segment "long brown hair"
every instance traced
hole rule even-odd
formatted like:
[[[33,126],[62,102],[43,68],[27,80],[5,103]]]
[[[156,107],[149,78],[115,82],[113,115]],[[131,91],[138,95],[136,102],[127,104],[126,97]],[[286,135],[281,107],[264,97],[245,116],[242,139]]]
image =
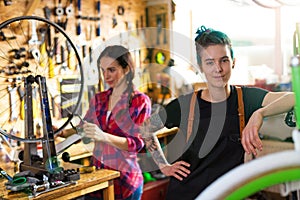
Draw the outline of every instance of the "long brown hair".
[[[135,72],[135,66],[131,55],[128,49],[120,45],[110,45],[112,46],[107,46],[101,53],[97,60],[97,65],[99,68],[101,58],[106,57],[106,56],[116,60],[120,66],[124,69],[129,68],[129,72],[126,75],[126,80],[128,84],[127,90],[128,94],[128,102],[130,106],[132,99],[132,98],[134,94],[134,89],[133,80]]]

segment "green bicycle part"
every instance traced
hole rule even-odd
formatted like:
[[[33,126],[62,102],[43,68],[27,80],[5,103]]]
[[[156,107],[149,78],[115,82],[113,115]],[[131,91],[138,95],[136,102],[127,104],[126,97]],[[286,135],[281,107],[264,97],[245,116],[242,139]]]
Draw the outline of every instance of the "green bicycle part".
[[[248,197],[253,194],[254,194],[259,191],[270,186],[290,181],[300,180],[300,168],[288,168],[286,169],[280,170],[255,179],[254,180],[247,183],[237,189],[226,197],[224,198],[227,200],[233,200],[242,199]]]

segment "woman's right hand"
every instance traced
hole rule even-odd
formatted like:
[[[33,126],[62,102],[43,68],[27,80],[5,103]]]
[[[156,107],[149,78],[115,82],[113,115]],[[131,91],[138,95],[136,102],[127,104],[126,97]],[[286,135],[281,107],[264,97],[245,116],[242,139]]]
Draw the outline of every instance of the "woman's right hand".
[[[166,165],[165,165],[159,168],[164,175],[168,176],[172,176],[181,181],[183,180],[183,177],[187,177],[190,173],[190,170],[188,169],[190,166],[190,164],[184,161],[178,161],[172,164]]]

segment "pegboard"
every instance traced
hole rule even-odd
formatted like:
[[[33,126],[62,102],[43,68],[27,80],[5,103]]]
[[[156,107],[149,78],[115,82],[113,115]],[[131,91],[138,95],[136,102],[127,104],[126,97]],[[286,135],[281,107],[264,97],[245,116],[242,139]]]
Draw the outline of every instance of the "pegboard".
[[[54,22],[59,22],[59,18],[56,14],[56,9],[61,5],[63,13],[60,18],[60,22],[65,22],[67,18],[66,32],[74,38],[74,41],[78,40],[76,32],[76,27],[78,24],[78,2],[81,2],[81,30],[84,34],[87,42],[94,39],[98,39],[105,40],[112,36],[128,30],[133,30],[137,28],[141,28],[146,23],[144,22],[145,16],[145,1],[135,0],[119,0],[115,1],[101,0],[100,13],[98,12],[97,5],[97,0],[84,0],[79,1],[61,0],[35,0],[31,1],[27,0],[11,0],[11,5],[5,6],[4,1],[0,1],[0,22],[1,22],[14,17],[26,15],[34,15],[44,17],[46,17],[45,12],[45,8],[47,7],[51,10],[50,20]],[[96,29],[99,23],[101,28],[101,36],[96,36]],[[67,7],[74,11],[68,17],[65,12]],[[100,21],[96,19],[100,17]]]
[[[140,28],[145,25],[144,19],[145,9],[145,1],[135,0],[119,0],[115,1],[101,0],[100,11],[99,15],[97,5],[97,0],[72,1],[68,0],[11,0],[11,5],[5,5],[4,1],[0,1],[0,23],[19,16],[32,15],[45,18],[49,17],[49,20],[58,24],[63,23],[67,20],[66,27],[62,26],[74,44],[80,49],[79,53],[83,58],[82,47],[86,45],[87,55],[90,48],[96,48],[98,44],[111,38],[123,32],[130,31],[135,32],[136,28]],[[21,110],[24,106],[19,99],[21,96],[16,90],[19,84],[15,82],[17,78],[23,76],[17,73],[9,75],[8,70],[11,66],[19,66],[24,59],[15,59],[12,63],[9,58],[12,56],[9,52],[12,48],[11,44],[17,44],[18,48],[26,47],[26,51],[20,52],[20,56],[27,56],[32,53],[28,47],[28,41],[32,35],[31,24],[27,27],[24,23],[20,35],[17,33],[17,29],[13,31],[13,35],[11,35],[13,29],[2,29],[5,35],[1,35],[0,40],[1,50],[1,54],[7,56],[6,59],[0,59],[0,66],[3,71],[0,80],[1,85],[0,96],[0,101],[1,105],[5,105],[9,104],[14,105],[14,109],[8,109],[3,106],[0,109],[1,127],[10,132],[10,123],[15,123],[14,128],[23,134],[24,117]],[[36,60],[28,57],[27,61],[29,66],[36,66]],[[13,102],[8,94],[10,86],[15,92],[11,95],[14,99]],[[81,31],[79,35],[77,26],[79,22],[78,15],[81,15],[80,22]],[[38,34],[38,40],[42,37],[39,31],[40,26],[37,24],[36,30]],[[100,37],[96,33],[100,21],[101,31]],[[62,15],[59,17],[55,13],[60,6]],[[3,37],[13,37],[17,38],[6,42]],[[60,115],[52,119],[60,124]],[[81,13],[78,12],[78,2],[81,2]],[[13,111],[17,114],[14,119],[10,119]],[[57,84],[54,79],[52,83],[46,81],[53,86]],[[71,8],[70,16],[66,14],[66,10],[70,11]],[[38,116],[35,120],[34,127],[39,119]],[[55,101],[59,98],[55,97],[58,94],[54,94]],[[7,123],[7,128],[3,125]],[[52,32],[51,36],[56,35]],[[63,44],[62,40],[58,40]]]
[[[169,28],[169,22],[168,7],[165,3],[147,7],[147,1],[135,0],[114,0],[116,1],[101,0],[100,15],[96,7],[98,0],[84,0],[79,1],[61,0],[11,0],[11,5],[5,6],[4,1],[0,1],[0,23],[15,17],[27,15],[33,15],[46,18],[49,17],[49,20],[58,24],[63,23],[67,21],[66,26],[62,26],[74,44],[80,48],[79,53],[84,61],[83,45],[87,50],[86,55],[90,49],[95,48],[104,41],[107,41],[114,37],[120,39],[119,43],[127,47],[132,44],[136,43],[134,39],[139,41],[141,37],[136,29],[150,27],[154,28],[155,32],[144,33],[144,43],[140,43],[136,46],[140,49],[133,49],[132,55],[136,63],[137,68],[142,68],[141,71],[147,63],[143,62],[150,56],[148,50],[142,46],[155,45],[155,50],[151,56],[150,62],[155,62],[155,58],[156,52],[160,50],[165,53],[166,61],[170,58],[169,54],[170,36],[168,32],[156,30],[156,28],[159,24],[162,28]],[[0,81],[2,87],[0,93],[1,98],[0,103],[4,105],[11,101],[8,96],[7,86],[12,84],[8,82],[9,78],[1,76]],[[23,33],[24,37],[24,41],[18,40],[21,45],[27,43],[32,31],[29,27],[28,29],[24,29],[26,33]],[[2,54],[8,51],[12,47],[4,42],[6,41],[0,41]],[[119,34],[129,31],[132,37],[130,41],[120,37]],[[9,60],[0,60],[0,65],[1,69],[7,69],[10,64],[6,62]],[[62,9],[62,14],[59,18],[55,13],[60,5]],[[100,37],[95,33],[100,22],[101,32]],[[66,8],[73,10],[68,17],[66,13]],[[167,64],[165,62],[154,68],[159,69]],[[81,13],[78,12],[78,2],[81,2]],[[4,110],[0,109],[0,113],[12,114]],[[91,64],[83,67],[88,69],[92,66],[98,67]],[[16,109],[19,110],[23,105],[18,103]],[[79,21],[81,26],[79,35],[78,31],[78,25]],[[5,36],[10,37],[8,30]],[[29,64],[35,60],[29,59]],[[19,124],[24,123],[22,118]],[[48,16],[46,11],[50,11]],[[82,17],[78,19],[79,14]],[[135,85],[140,85],[140,82]]]

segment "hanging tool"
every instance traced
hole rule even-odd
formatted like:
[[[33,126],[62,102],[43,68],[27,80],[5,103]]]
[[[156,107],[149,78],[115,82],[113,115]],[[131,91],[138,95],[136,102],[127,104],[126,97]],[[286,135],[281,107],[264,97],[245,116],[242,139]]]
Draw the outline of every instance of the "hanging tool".
[[[67,68],[68,70],[67,65],[67,63],[65,57],[65,48],[62,44],[60,47],[61,51],[60,49],[61,60],[61,64],[60,73],[62,74],[66,74],[67,72]]]
[[[79,35],[80,35],[82,31],[81,28],[82,10],[81,12],[81,0],[77,0],[77,14],[76,18],[77,18],[76,34]]]
[[[156,40],[156,44],[159,45],[160,43],[160,36],[162,29],[162,20],[161,15],[156,15],[156,23],[157,31]]]
[[[65,8],[65,12],[67,16],[68,17],[72,16],[74,14],[73,1],[74,0],[69,0],[69,5]]]
[[[85,25],[85,32],[86,40],[89,40],[89,42],[92,38],[94,33],[94,29],[93,22],[90,20],[94,20],[94,18],[86,18],[89,20]]]
[[[126,31],[130,30],[130,33],[133,34],[133,32],[131,32],[132,28],[133,28],[133,24],[131,19],[130,18],[131,7],[131,3],[129,1],[128,6],[127,11],[128,9],[128,11],[125,17],[123,18],[125,18],[124,23],[125,23],[125,27]]]
[[[4,0],[4,5],[7,6],[13,5],[12,4],[12,0]]]
[[[30,64],[26,61],[22,62],[21,64],[17,65],[17,69],[18,68],[20,73],[22,74],[31,73],[31,70],[28,69],[29,65]],[[24,68],[25,66],[25,70]]]
[[[16,39],[16,36],[6,37],[3,31],[0,31],[0,40],[3,41],[9,40]]]
[[[46,29],[43,27],[39,29],[39,32],[41,36],[41,42],[39,50],[40,52],[40,58],[39,63],[41,67],[45,67],[47,64],[47,60],[46,62],[48,55],[47,56],[46,45],[46,39],[45,41],[46,33],[47,29]]]
[[[37,62],[39,63],[40,62],[41,54],[39,50],[36,46],[36,45],[40,45],[41,43],[42,42],[38,40],[37,32],[36,27],[36,21],[34,20],[30,20],[31,24],[31,37],[29,41],[28,42],[29,45],[33,45],[34,47],[29,50],[31,54],[36,61]]]
[[[67,25],[69,18],[73,16],[74,15],[73,0],[69,0],[69,5],[65,7],[66,19],[64,23],[65,30],[67,27]]]
[[[145,35],[145,31],[144,27],[145,29],[144,24],[144,17],[142,14],[140,17],[140,28],[141,32],[140,30],[141,35],[142,36],[140,36],[142,41],[146,41]],[[146,10],[147,12],[147,7]]]
[[[86,49],[86,44],[82,45],[82,59],[84,59],[85,58],[87,54]]]
[[[55,15],[57,16],[57,20],[56,23],[61,27],[64,29],[65,29],[64,22],[62,21],[62,17],[64,14],[64,10],[62,6],[61,0],[58,0],[58,3],[56,7],[55,8]]]
[[[115,28],[117,25],[118,24],[117,19],[115,15],[116,14],[113,14],[112,21],[112,28]]]
[[[43,10],[44,10],[44,14],[46,19],[50,20],[51,14],[51,9],[47,6],[45,6]]]
[[[59,45],[59,39],[58,37],[54,37],[54,43],[53,50],[56,63],[57,64],[61,64],[62,62],[61,55],[60,51],[61,49]]]
[[[66,40],[67,52],[68,50],[67,61],[67,65],[70,70],[75,71],[76,69],[76,60],[75,51],[72,47],[70,43],[67,41]]]
[[[38,40],[38,38],[36,26],[36,20],[30,20],[31,24],[31,37],[29,41],[27,42],[31,45],[40,45],[41,43],[42,42]]]
[[[100,0],[97,0],[96,4],[97,16],[96,20],[97,22],[96,31],[96,35],[98,38],[101,34],[100,21],[101,18],[100,15],[101,8],[101,4]]]
[[[166,13],[162,14],[163,16],[163,29],[164,27],[163,32],[163,43],[166,44],[167,44],[167,37],[166,22]]]
[[[19,59],[25,57],[26,57],[26,49],[23,47],[19,48],[21,49],[12,49],[8,52],[10,53],[14,53],[15,54],[10,57],[14,59]]]
[[[6,75],[10,76],[16,74],[17,69],[16,66],[7,66],[6,69],[7,67]]]
[[[147,48],[147,53],[146,57],[143,62],[146,62],[149,61],[147,62],[152,63],[153,56],[154,50],[154,48]]]
[[[125,9],[123,5],[123,3],[122,1],[120,5],[118,5],[117,10],[118,15],[122,16],[123,14],[124,16]]]
[[[135,24],[136,28],[136,33],[138,37],[139,34],[139,20],[136,20]]]

